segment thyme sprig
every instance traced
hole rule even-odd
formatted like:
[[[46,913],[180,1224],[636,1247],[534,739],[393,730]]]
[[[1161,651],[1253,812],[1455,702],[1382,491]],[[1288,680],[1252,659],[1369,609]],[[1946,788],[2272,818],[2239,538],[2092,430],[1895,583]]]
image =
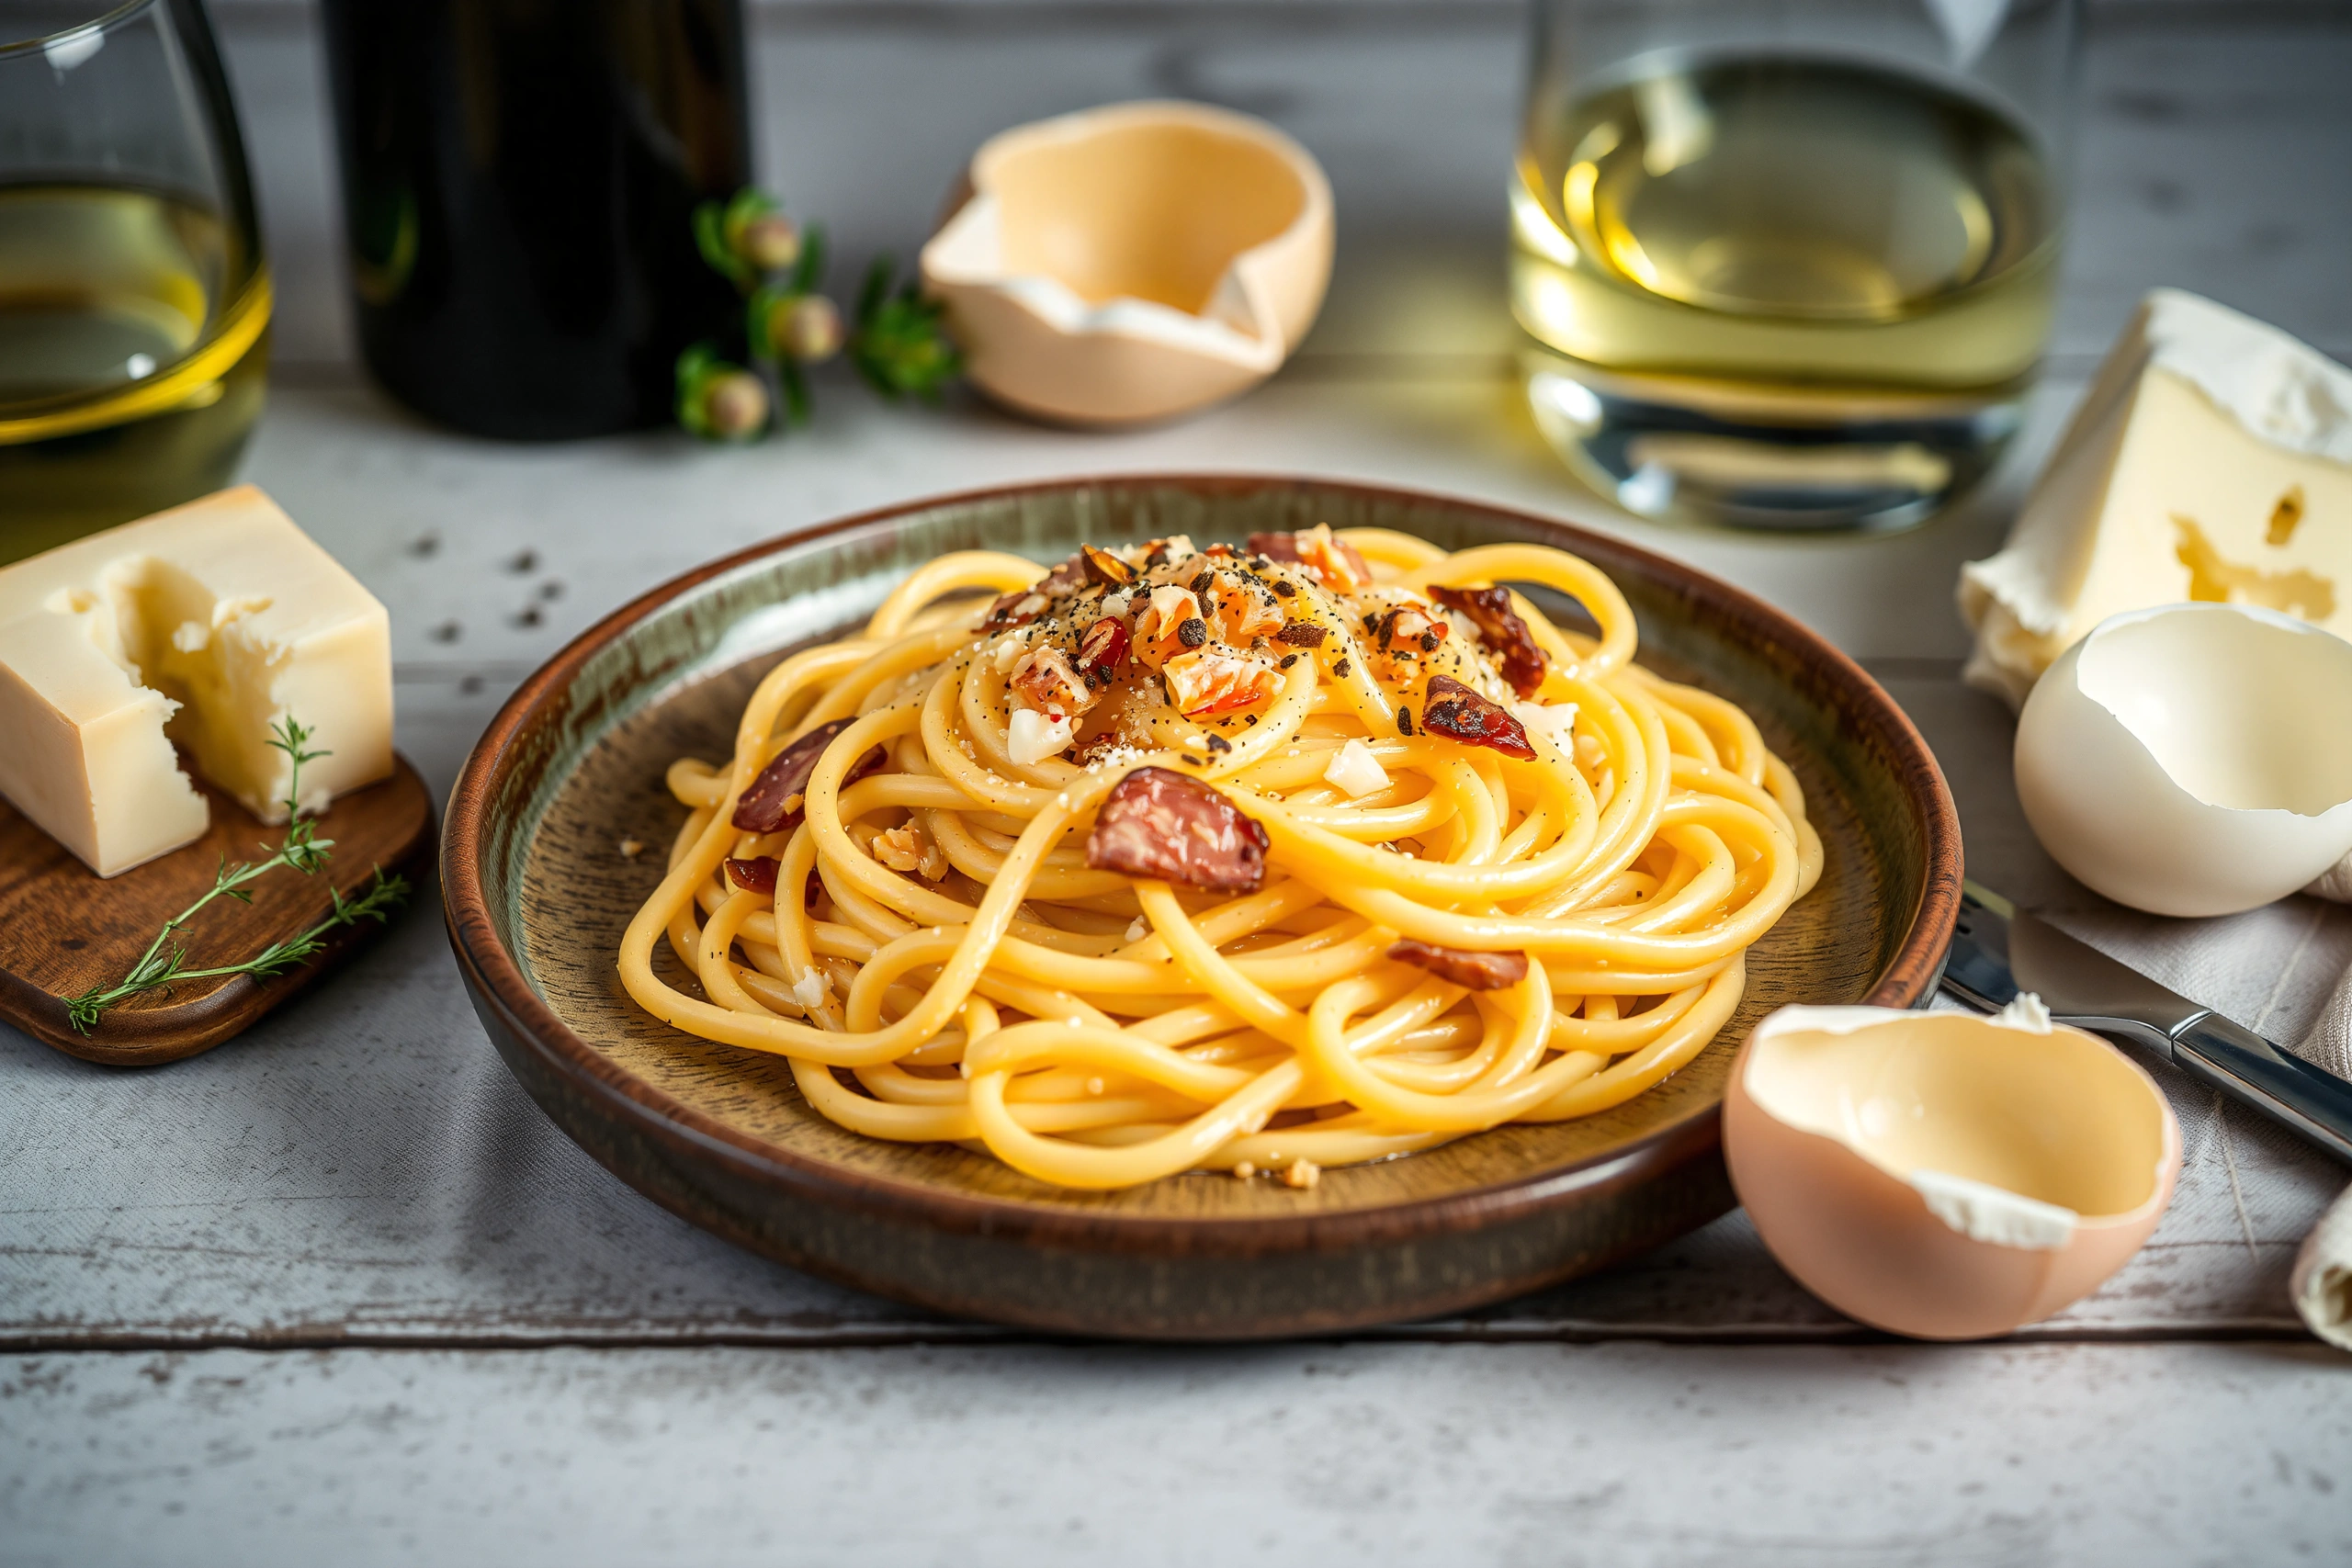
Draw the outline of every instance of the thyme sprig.
[[[231,864],[223,856],[212,888],[164,925],[139,961],[114,985],[96,987],[65,1001],[70,1021],[77,1032],[87,1035],[107,1009],[131,997],[181,982],[226,976],[250,975],[260,980],[279,976],[322,952],[327,932],[368,918],[383,923],[410,896],[407,879],[378,869],[369,887],[348,900],[330,885],[331,915],[299,935],[275,942],[243,962],[189,969],[186,946],[174,942],[175,935],[213,901],[223,897],[250,904],[253,896],[247,885],[280,867],[313,876],[330,863],[334,840],[317,837],[317,823],[300,816],[300,767],[333,753],[304,749],[315,732],[289,717],[273,726],[269,745],[288,754],[291,764],[285,802],[289,811],[288,829],[280,844],[262,861]]]

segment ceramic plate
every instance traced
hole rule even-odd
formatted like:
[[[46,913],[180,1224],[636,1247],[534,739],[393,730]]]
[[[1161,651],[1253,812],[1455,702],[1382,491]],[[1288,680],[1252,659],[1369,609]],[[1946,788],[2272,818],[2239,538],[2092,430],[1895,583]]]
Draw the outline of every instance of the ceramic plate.
[[[474,749],[447,810],[442,863],[451,940],[487,1032],[524,1085],[558,1124],[624,1179],[697,1224],[787,1263],[945,1311],[1082,1334],[1227,1338],[1314,1332],[1460,1310],[1603,1266],[1702,1224],[1733,1202],[1719,1154],[1718,1109],[1734,1046],[1754,1017],[1786,1002],[1917,1004],[1928,996],[1959,907],[1961,856],[1956,813],[1930,752],[1894,704],[1860,669],[1802,626],[1733,587],[1628,544],[1535,516],[1442,498],[1330,482],[1179,475],[1062,482],[948,497],[807,528],[679,578],[605,619],[524,683]],[[1639,615],[1644,662],[1739,702],[1800,777],[1826,851],[1823,879],[1751,953],[1747,999],[1725,1033],[1679,1074],[1623,1106],[1579,1122],[1497,1129],[1416,1156],[1329,1171],[1313,1190],[1198,1174],[1115,1193],[1060,1191],[959,1147],[869,1142],[809,1111],[781,1060],[673,1032],[640,1011],[619,987],[614,956],[628,919],[660,880],[665,850],[684,817],[661,784],[666,764],[684,753],[722,761],[750,686],[786,650],[857,623],[910,568],[944,551],[988,547],[1057,561],[1082,541],[1111,544],[1182,532],[1204,541],[1317,524],[1400,529],[1452,549],[1498,539],[1527,539],[1580,553],[1611,574]]]

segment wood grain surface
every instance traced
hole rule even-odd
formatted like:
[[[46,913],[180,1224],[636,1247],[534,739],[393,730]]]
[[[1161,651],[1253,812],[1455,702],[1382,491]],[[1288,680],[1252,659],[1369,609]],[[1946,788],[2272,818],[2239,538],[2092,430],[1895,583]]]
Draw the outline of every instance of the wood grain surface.
[[[1957,819],[1933,760],[1906,719],[1857,666],[1756,599],[1647,552],[1541,519],[1423,495],[1330,483],[1189,475],[1066,482],[921,502],[813,529],[702,569],[608,618],[533,677],[492,726],[454,792],[443,866],[453,938],[488,1028],[528,1089],[599,1159],[689,1218],[789,1261],[942,1309],[1082,1332],[1186,1337],[1302,1332],[1458,1309],[1589,1269],[1702,1222],[1727,1207],[1714,1123],[1733,1046],[1757,1016],[1787,1001],[1913,1003],[1926,997],[1948,939],[1960,866]],[[1581,552],[1611,575],[1634,606],[1652,666],[1739,702],[1796,772],[1826,849],[1822,882],[1752,951],[1742,1008],[1715,1044],[1651,1091],[1590,1118],[1500,1128],[1407,1158],[1332,1170],[1310,1190],[1199,1174],[1108,1193],[1056,1189],[960,1147],[865,1139],[809,1111],[781,1060],[682,1036],[645,1014],[621,991],[613,964],[623,928],[662,874],[660,852],[623,854],[623,840],[666,846],[683,819],[659,782],[677,756],[724,757],[740,706],[779,646],[832,633],[920,559],[981,544],[1057,559],[1080,539],[1108,543],[1180,532],[1208,540],[1315,523],[1400,529],[1451,548],[1507,537]]]
[[[112,1066],[150,1066],[188,1056],[229,1040],[381,932],[384,922],[367,920],[327,931],[320,956],[273,980],[230,975],[190,980],[128,1000],[107,1011],[87,1035],[74,1029],[62,998],[118,980],[137,962],[164,925],[211,889],[223,862],[257,861],[273,852],[285,829],[266,827],[233,799],[199,779],[210,812],[208,832],[195,842],[112,878],[99,878],[61,844],[0,801],[0,1018],[70,1055]],[[321,838],[334,840],[333,858],[320,878],[281,870],[247,884],[250,903],[218,898],[181,933],[191,969],[236,963],[315,925],[332,911],[329,886],[346,898],[367,887],[379,867],[421,883],[430,864],[433,809],[423,781],[407,759],[396,756],[392,777],[338,798],[317,820]]]
[[[414,917],[224,1049],[150,1075],[111,1074],[0,1028],[0,1563],[509,1562],[1386,1562],[2095,1565],[2313,1563],[2352,1557],[2352,1365],[2300,1340],[2284,1280],[2298,1240],[2346,1181],[2342,1168],[2169,1074],[2186,1139],[2181,1187],[2153,1243],[2097,1293],[2001,1346],[1889,1345],[1824,1308],[1779,1269],[1738,1213],[1600,1274],[1351,1344],[1186,1349],[1069,1348],[880,1299],[742,1251],[644,1200],[556,1130],[483,1043],[441,930]],[[392,609],[401,743],[440,798],[515,682],[644,585],[798,525],[948,488],[1120,468],[1306,470],[1476,496],[1627,535],[1750,589],[1866,662],[1928,736],[1961,805],[1972,873],[2040,907],[2120,919],[2041,856],[2010,791],[2007,710],[1959,684],[1953,571],[1998,547],[2025,482],[2141,289],[2189,287],[2352,358],[2350,6],[2338,0],[2092,0],[2062,298],[2051,367],[2007,473],[1955,514],[1894,540],[1773,541],[1646,528],[1576,487],[1534,437],[1514,383],[1499,257],[1526,17],[1517,0],[759,0],[752,12],[763,173],[852,260],[918,241],[936,194],[979,138],[1015,121],[1115,98],[1174,92],[1265,113],[1312,147],[1332,175],[1341,233],[1330,301],[1303,353],[1258,394],[1193,423],[1104,438],[1035,430],[973,407],[886,407],[824,367],[813,425],[757,449],[712,453],[660,435],[531,449],[448,436],[401,413],[354,367],[316,0],[212,0],[253,157],[278,293],[271,394],[248,470]],[[2281,973],[2352,966],[2352,909],[2298,899],[2199,931],[2229,964],[2207,1002],[2288,1038],[2312,1020],[2272,1008]]]

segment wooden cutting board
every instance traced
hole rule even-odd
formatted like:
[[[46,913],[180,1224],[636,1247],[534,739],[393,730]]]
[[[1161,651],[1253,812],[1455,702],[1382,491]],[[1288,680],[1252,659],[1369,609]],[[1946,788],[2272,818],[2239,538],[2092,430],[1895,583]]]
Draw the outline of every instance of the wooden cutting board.
[[[210,805],[210,827],[202,840],[111,879],[101,879],[50,836],[0,801],[0,1019],[71,1055],[111,1066],[153,1065],[200,1053],[235,1035],[386,929],[369,919],[327,932],[319,956],[274,980],[234,976],[195,980],[131,998],[105,1014],[87,1036],[74,1031],[62,998],[119,979],[137,962],[162,926],[212,887],[220,862],[263,860],[282,841],[284,828],[266,827],[233,800],[198,781]],[[428,895],[435,813],[427,788],[407,759],[396,757],[393,776],[336,800],[318,821],[320,837],[334,840],[330,865],[314,877],[280,867],[247,884],[252,903],[217,898],[179,934],[192,968],[236,963],[314,925],[331,912],[328,882],[346,899],[367,887],[379,866],[412,883],[411,907]]]

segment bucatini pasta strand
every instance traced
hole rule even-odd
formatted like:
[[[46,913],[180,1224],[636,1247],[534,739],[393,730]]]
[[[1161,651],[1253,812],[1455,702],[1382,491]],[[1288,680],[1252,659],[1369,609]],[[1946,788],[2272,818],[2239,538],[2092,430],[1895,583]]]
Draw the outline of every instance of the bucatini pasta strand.
[[[1727,1021],[1741,997],[1745,953],[1818,878],[1822,854],[1794,778],[1737,705],[1639,668],[1631,611],[1603,573],[1566,553],[1515,543],[1448,553],[1397,533],[1320,529],[1197,549],[1185,538],[1081,554],[1049,574],[1016,556],[968,552],[931,561],[883,603],[860,635],[780,661],[752,695],[726,764],[681,758],[666,780],[687,814],[662,882],[633,919],[617,957],[630,996],[664,1022],[724,1045],[786,1055],[813,1108],[869,1137],[965,1143],[1048,1183],[1107,1190],[1195,1170],[1270,1171],[1307,1182],[1322,1168],[1412,1152],[1506,1122],[1583,1117],[1638,1095],[1688,1062]],[[1577,600],[1598,633],[1562,629],[1510,584],[1542,586]],[[664,943],[680,972],[656,972]]]

